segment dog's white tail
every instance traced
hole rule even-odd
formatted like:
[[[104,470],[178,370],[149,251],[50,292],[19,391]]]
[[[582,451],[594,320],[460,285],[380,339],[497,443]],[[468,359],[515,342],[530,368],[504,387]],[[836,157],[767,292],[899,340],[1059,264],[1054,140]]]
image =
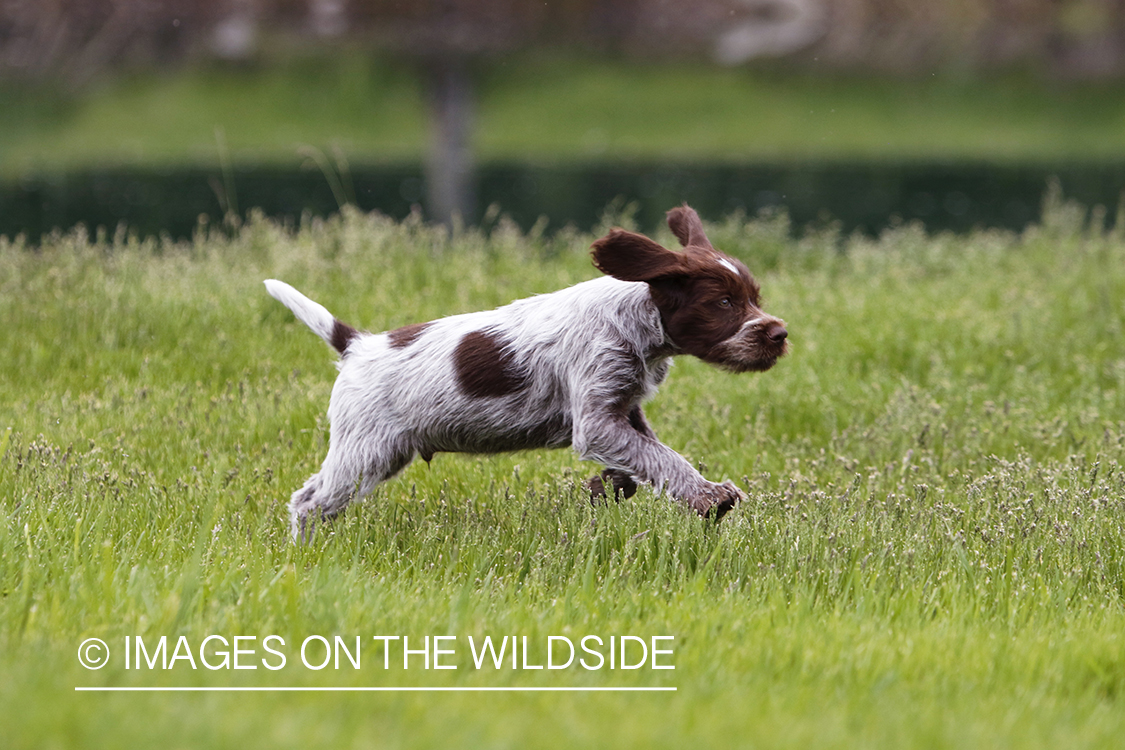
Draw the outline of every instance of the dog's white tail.
[[[291,286],[281,281],[271,279],[264,282],[269,294],[286,306],[306,325],[339,353],[343,354],[351,340],[359,334],[357,330],[339,321],[324,307],[305,296]]]

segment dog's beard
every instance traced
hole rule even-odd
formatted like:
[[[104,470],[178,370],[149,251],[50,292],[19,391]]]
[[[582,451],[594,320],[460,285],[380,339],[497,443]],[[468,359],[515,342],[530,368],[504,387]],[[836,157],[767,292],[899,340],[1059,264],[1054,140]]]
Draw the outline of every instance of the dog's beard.
[[[787,341],[775,342],[769,340],[764,331],[755,331],[735,336],[717,344],[702,360],[734,373],[751,372],[760,372],[768,370],[774,366],[779,358],[785,355],[788,350]]]

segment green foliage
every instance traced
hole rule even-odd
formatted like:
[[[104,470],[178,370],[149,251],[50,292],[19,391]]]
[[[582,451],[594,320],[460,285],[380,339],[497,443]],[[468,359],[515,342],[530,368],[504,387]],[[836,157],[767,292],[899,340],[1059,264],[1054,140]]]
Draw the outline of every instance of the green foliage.
[[[739,377],[681,360],[648,411],[658,433],[714,477],[739,482],[749,498],[716,527],[647,490],[617,505],[590,506],[579,485],[598,469],[561,450],[480,457],[443,454],[413,465],[307,547],[289,542],[285,502],[318,464],[326,447],[325,410],[335,373],[328,349],[263,291],[262,278],[284,278],[349,322],[374,331],[498,304],[593,277],[586,235],[524,235],[502,218],[492,230],[445,231],[355,212],[290,231],[258,217],[232,232],[214,228],[183,244],[59,233],[35,249],[0,238],[0,670],[0,717],[7,747],[126,747],[170,741],[181,746],[526,746],[1113,747],[1125,730],[1125,349],[1125,236],[1052,193],[1041,225],[1022,234],[928,235],[902,226],[874,240],[822,231],[792,240],[785,216],[732,217],[708,227],[713,241],[757,270],[770,311],[788,320],[793,352],[768,373]],[[363,669],[250,671],[81,669],[73,654],[85,637],[201,640],[211,634],[301,638],[321,635],[521,635],[540,645],[550,635],[675,635],[675,671],[473,670],[462,650],[457,671],[383,670],[381,659],[366,654]],[[203,685],[676,686],[675,694],[74,694],[75,685]]]

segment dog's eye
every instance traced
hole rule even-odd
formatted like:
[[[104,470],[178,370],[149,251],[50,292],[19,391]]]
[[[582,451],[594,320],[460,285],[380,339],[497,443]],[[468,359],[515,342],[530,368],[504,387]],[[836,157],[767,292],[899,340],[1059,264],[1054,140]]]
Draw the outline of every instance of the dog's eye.
[[[724,308],[728,308],[732,305],[732,301],[729,297],[725,297],[720,300],[718,304]]]

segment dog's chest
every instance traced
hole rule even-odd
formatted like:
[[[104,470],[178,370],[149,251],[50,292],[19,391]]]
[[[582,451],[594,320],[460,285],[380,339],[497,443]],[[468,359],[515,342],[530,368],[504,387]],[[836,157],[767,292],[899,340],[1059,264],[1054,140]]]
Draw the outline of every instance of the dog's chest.
[[[661,357],[645,363],[641,384],[641,390],[640,401],[644,401],[653,396],[658,388],[668,376],[672,363],[671,357]]]

